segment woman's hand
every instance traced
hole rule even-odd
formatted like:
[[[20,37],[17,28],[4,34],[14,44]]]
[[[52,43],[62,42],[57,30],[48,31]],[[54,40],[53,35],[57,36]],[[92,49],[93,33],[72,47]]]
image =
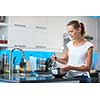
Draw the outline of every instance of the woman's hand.
[[[57,57],[56,56],[52,56],[52,61],[56,61]]]
[[[66,65],[62,67],[61,70],[63,72],[71,70],[70,66]]]

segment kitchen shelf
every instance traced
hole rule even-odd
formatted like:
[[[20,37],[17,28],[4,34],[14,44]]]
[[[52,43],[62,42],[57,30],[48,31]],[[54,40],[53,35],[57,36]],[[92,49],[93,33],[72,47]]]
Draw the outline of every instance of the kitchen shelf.
[[[9,45],[5,44],[0,44],[0,47],[7,47]]]

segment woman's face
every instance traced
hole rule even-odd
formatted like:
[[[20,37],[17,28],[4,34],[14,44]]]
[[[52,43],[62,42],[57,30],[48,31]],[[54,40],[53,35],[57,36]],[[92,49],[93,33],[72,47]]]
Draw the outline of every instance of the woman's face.
[[[67,25],[67,30],[69,34],[72,39],[76,39],[80,37],[81,33],[80,35],[80,28],[76,29],[71,25],[69,25],[68,27]]]

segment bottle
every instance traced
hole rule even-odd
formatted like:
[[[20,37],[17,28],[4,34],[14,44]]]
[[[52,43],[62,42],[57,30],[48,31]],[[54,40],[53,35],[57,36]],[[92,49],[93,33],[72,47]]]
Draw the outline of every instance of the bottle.
[[[43,64],[42,63],[42,58],[39,58],[39,71],[42,71]]]
[[[43,58],[43,71],[46,71],[46,58]]]
[[[4,67],[7,62],[7,55],[5,54],[3,54],[3,57],[4,61],[3,59]]]
[[[29,59],[30,63],[30,67],[31,67],[33,73],[36,69],[37,71],[37,57],[33,57],[32,54]]]
[[[3,63],[4,69],[4,73],[7,74],[9,73],[9,67],[7,54],[4,54],[3,57]]]

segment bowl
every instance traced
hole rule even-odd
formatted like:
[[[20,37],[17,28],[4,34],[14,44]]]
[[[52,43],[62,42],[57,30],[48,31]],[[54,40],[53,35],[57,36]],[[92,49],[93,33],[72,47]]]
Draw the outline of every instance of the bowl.
[[[62,73],[61,68],[51,68],[51,74],[56,78],[61,78],[66,75],[67,72],[63,72]]]

